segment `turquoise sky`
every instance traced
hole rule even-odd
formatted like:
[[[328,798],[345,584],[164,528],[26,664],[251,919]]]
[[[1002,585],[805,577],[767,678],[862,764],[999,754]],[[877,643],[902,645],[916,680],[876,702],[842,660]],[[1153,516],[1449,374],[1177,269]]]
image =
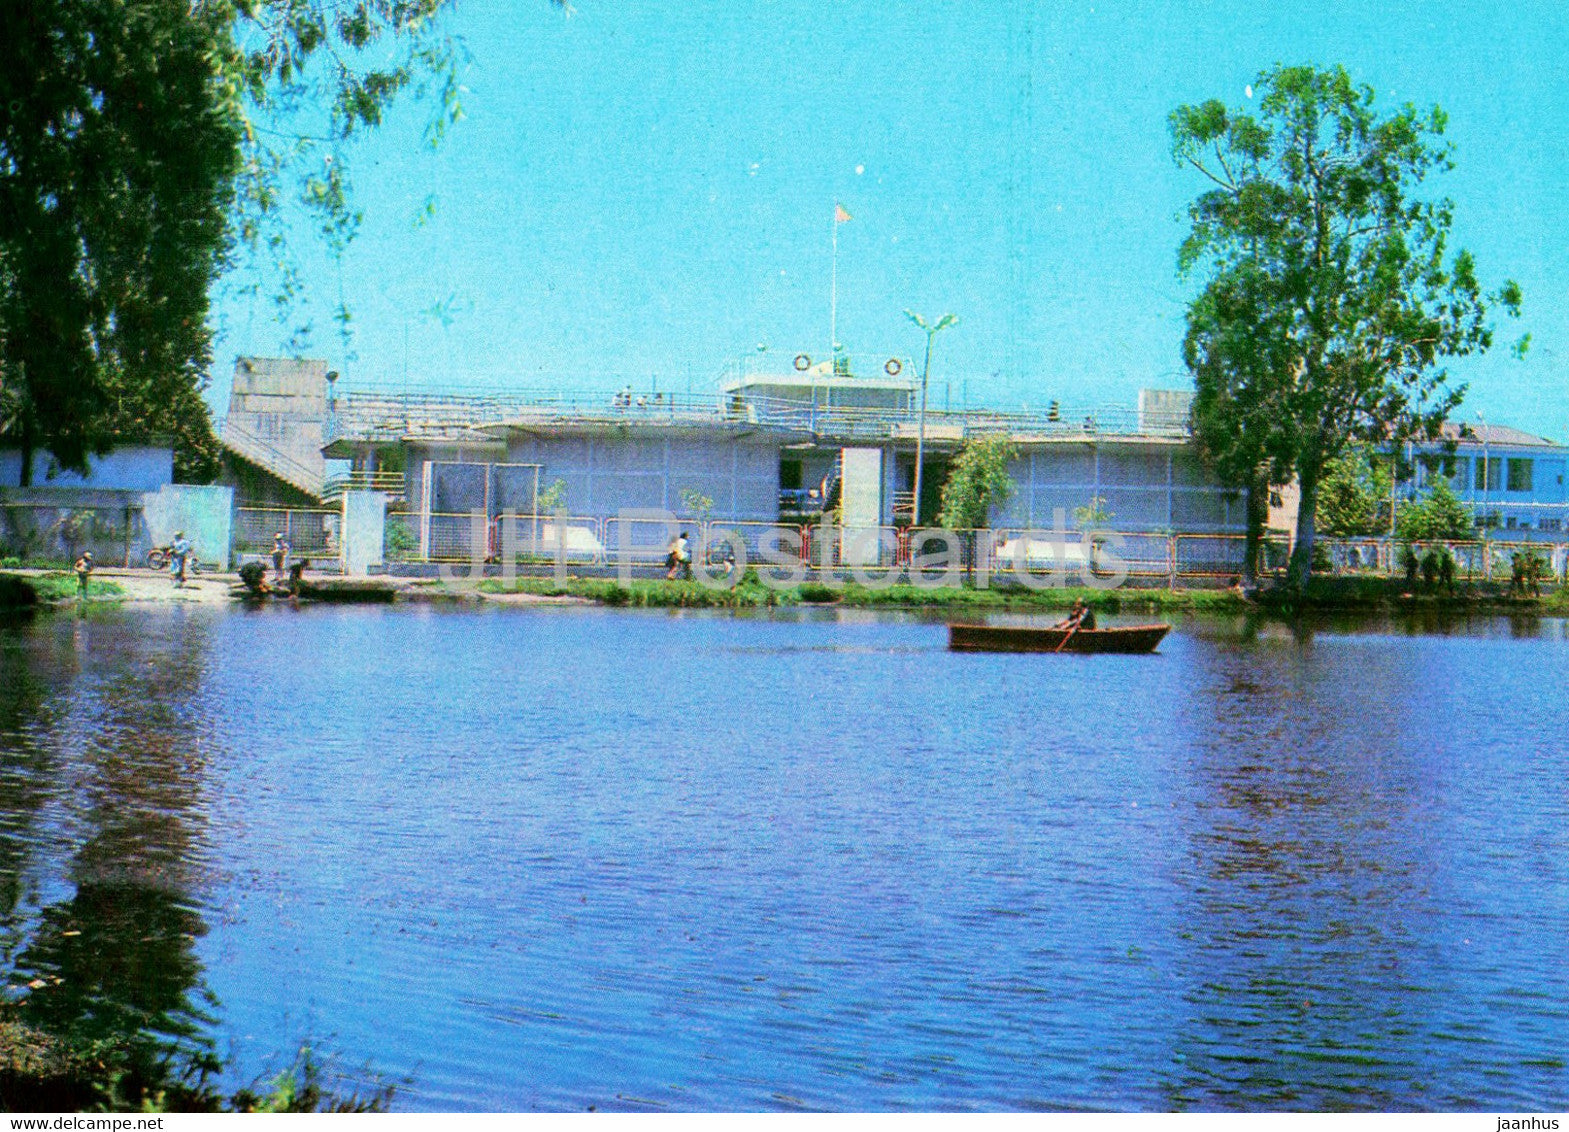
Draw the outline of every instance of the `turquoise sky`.
[[[1526,291],[1525,319],[1501,325],[1501,344],[1530,329],[1535,345],[1523,363],[1502,348],[1454,367],[1473,389],[1463,413],[1569,440],[1563,362],[1569,362],[1569,8],[1556,4],[1238,4],[825,3],[821,0],[579,3],[570,18],[542,0],[461,2],[453,19],[471,51],[465,119],[436,154],[418,147],[425,110],[411,105],[353,154],[367,224],[344,260],[307,256],[313,356],[326,356],[351,385],[417,389],[461,385],[711,389],[726,361],[765,346],[781,367],[798,352],[828,353],[830,236],[836,199],[854,216],[839,228],[839,338],[852,353],[917,355],[923,341],[902,309],[962,316],[938,341],[933,395],[980,404],[1131,404],[1140,386],[1187,387],[1179,351],[1184,303],[1194,287],[1174,274],[1186,203],[1202,184],[1170,160],[1165,117],[1176,104],[1214,97],[1239,105],[1257,72],[1277,62],[1340,63],[1377,89],[1380,104],[1439,102],[1449,113],[1458,169],[1440,182],[1457,204],[1457,232],[1491,284],[1512,275]],[[212,401],[222,408],[234,355],[283,353],[289,333],[265,299],[223,299]],[[356,313],[351,357],[327,317],[340,288]],[[439,211],[421,228],[414,221],[432,194]]]

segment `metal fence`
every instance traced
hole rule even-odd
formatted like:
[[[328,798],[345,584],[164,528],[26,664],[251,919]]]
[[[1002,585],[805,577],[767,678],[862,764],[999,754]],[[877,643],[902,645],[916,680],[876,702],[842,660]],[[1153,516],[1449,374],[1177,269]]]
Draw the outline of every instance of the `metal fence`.
[[[236,562],[247,556],[267,557],[272,552],[275,536],[281,534],[288,545],[292,559],[336,560],[341,552],[341,534],[342,512],[336,509],[308,508],[272,508],[240,507],[235,510],[233,529],[233,554]]]
[[[794,569],[913,569],[931,573],[957,568],[1006,579],[1023,569],[1038,577],[1059,573],[1071,578],[1124,576],[1166,582],[1231,580],[1243,574],[1247,538],[1238,532],[1116,532],[1088,541],[1079,533],[998,528],[954,531],[896,526],[835,527],[779,522],[574,516],[508,515],[488,520],[481,514],[427,514],[406,511],[387,514],[384,553],[390,562],[553,562],[559,553],[569,564],[605,567],[624,561],[644,567],[664,563],[673,534],[686,531],[695,560],[717,563],[732,552],[752,566]],[[1564,578],[1569,566],[1569,545],[1493,540],[1411,544],[1387,539],[1319,539],[1315,548],[1315,574],[1399,577],[1407,571],[1405,551],[1409,544],[1418,558],[1439,545],[1452,554],[1459,579],[1508,578],[1515,553],[1538,554],[1553,577]],[[1280,574],[1288,564],[1288,544],[1280,537],[1267,535],[1261,546],[1261,572]]]

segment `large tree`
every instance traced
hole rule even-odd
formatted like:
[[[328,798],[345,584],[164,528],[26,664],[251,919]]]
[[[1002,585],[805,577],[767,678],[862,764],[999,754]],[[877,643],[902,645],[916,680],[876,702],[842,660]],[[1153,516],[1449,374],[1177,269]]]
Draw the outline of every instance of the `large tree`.
[[[224,240],[239,160],[239,126],[220,104],[212,48],[223,22],[181,0],[63,0],[48,4],[6,0],[0,6],[0,377],[7,428],[24,448],[23,476],[29,475],[33,448],[46,445],[65,466],[81,467],[88,453],[121,432],[133,440],[176,430],[179,414],[192,412],[191,390],[207,365],[207,291]],[[204,407],[195,399],[196,432],[210,434]]]
[[[210,360],[209,290],[247,248],[277,268],[275,293],[287,304],[298,287],[288,217],[292,208],[309,210],[321,235],[340,252],[358,225],[347,170],[353,136],[380,123],[393,98],[410,86],[435,90],[432,136],[458,117],[460,45],[443,27],[444,0],[0,0],[0,430],[29,450],[46,447],[67,467],[83,468],[89,453],[117,441],[172,437],[180,474],[198,478],[216,468],[216,446],[201,393]]]
[[[1454,211],[1450,200],[1424,191],[1427,177],[1452,167],[1443,111],[1406,105],[1386,115],[1375,110],[1373,89],[1355,84],[1342,68],[1280,67],[1256,79],[1257,111],[1229,109],[1219,101],[1180,106],[1170,117],[1174,158],[1205,176],[1210,186],[1190,205],[1191,231],[1179,252],[1180,267],[1217,281],[1246,279],[1247,300],[1233,310],[1240,323],[1220,334],[1235,343],[1251,333],[1268,342],[1269,366],[1250,366],[1246,395],[1216,401],[1216,430],[1231,424],[1245,453],[1288,459],[1302,494],[1288,579],[1303,586],[1310,570],[1318,493],[1325,466],[1352,443],[1435,436],[1444,417],[1463,397],[1464,385],[1451,385],[1445,361],[1485,351],[1493,342],[1488,310],[1495,301],[1517,315],[1520,295],[1513,282],[1484,294],[1470,253],[1448,247]],[[1190,313],[1190,330],[1218,316],[1201,294]]]
[[[1247,262],[1215,275],[1190,306],[1183,348],[1185,362],[1195,379],[1196,391],[1190,423],[1197,450],[1222,483],[1243,492],[1246,523],[1243,576],[1247,585],[1254,585],[1260,572],[1263,536],[1268,516],[1270,485],[1285,482],[1293,473],[1293,451],[1290,432],[1282,428],[1278,398],[1293,365],[1285,326],[1270,324],[1280,316],[1268,278]]]

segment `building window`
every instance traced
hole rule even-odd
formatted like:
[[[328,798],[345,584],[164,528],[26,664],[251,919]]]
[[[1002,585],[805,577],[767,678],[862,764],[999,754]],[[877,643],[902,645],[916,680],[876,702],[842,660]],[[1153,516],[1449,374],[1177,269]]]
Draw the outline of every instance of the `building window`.
[[[1542,518],[1538,525],[1540,530],[1556,532],[1562,530],[1562,520],[1558,518]]]
[[[1475,474],[1473,486],[1476,491],[1480,492],[1500,490],[1502,477],[1502,459],[1496,457],[1484,459],[1479,457],[1475,462]]]
[[[1507,470],[1507,490],[1511,492],[1529,492],[1533,490],[1532,476],[1533,468],[1533,460],[1526,458],[1509,458]]]

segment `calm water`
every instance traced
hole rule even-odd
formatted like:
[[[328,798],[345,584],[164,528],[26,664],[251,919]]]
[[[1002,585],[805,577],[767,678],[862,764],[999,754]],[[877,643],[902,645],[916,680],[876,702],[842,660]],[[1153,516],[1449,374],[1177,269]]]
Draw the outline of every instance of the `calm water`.
[[[42,1022],[153,1028],[212,1040],[239,1084],[286,1065],[303,1039],[397,1080],[402,1108],[1561,1108],[1569,1106],[1569,643],[1563,622],[1484,620],[1440,630],[1184,623],[1153,658],[948,655],[942,626],[897,616],[742,617],[586,610],[441,612],[388,608],[287,611],[128,610],[0,628],[0,969]]]

